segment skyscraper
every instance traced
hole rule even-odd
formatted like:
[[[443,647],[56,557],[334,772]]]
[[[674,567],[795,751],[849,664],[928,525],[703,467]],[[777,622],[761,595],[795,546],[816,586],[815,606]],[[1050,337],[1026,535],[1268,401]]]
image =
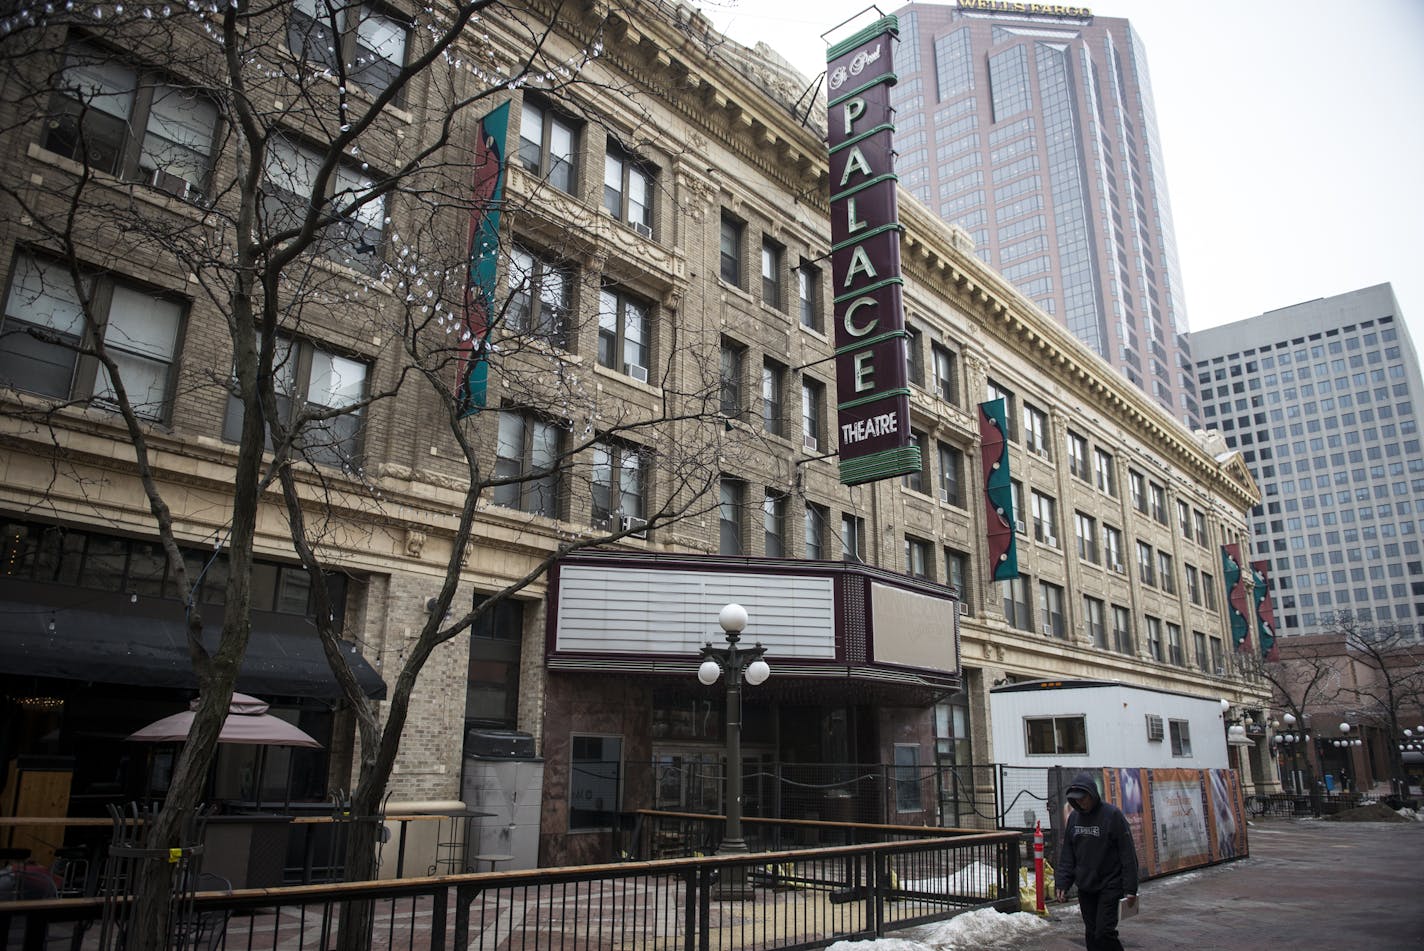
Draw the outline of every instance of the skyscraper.
[[[1286,307],[1190,335],[1205,424],[1222,432],[1229,446],[1239,449],[1263,492],[1262,504],[1251,512],[1252,560],[1269,560],[1276,619],[1283,636],[1327,631],[1341,612],[1366,625],[1416,628],[1424,612],[1424,598],[1413,591],[1424,579],[1421,540],[1424,522],[1424,460],[1414,403],[1424,395],[1417,358],[1389,283]]]
[[[945,219],[970,231],[980,257],[1178,418],[1195,428],[1200,422],[1185,335],[1187,320],[1144,48],[1126,20],[1092,15],[1085,7],[1018,4],[987,0],[960,0],[957,6],[914,2],[898,11],[902,39],[896,57],[897,169],[902,185]]]

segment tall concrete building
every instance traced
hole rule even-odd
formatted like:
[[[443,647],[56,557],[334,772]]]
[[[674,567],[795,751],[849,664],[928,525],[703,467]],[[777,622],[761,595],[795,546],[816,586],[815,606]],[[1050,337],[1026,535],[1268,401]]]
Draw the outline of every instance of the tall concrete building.
[[[1221,431],[1228,445],[1240,449],[1263,492],[1263,501],[1251,512],[1252,560],[1269,560],[1276,615],[1282,635],[1327,631],[1340,614],[1348,612],[1360,623],[1410,627],[1416,637],[1424,608],[1424,572],[1420,536],[1424,526],[1424,468],[1415,403],[1423,394],[1417,358],[1389,283],[1286,307],[1190,335],[1206,424]]]
[[[896,57],[897,169],[903,186],[942,217],[971,231],[979,256],[1172,414],[1195,428],[1200,416],[1186,342],[1187,317],[1144,47],[1126,19],[1093,16],[1085,6],[1046,6],[1033,12],[994,0],[960,0],[957,6],[914,2],[898,11],[902,40]]]

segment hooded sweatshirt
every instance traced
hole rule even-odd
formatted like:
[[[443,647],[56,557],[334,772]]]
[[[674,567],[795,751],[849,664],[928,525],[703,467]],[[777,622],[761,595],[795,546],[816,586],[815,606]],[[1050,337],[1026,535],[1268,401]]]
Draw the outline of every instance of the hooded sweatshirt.
[[[1055,884],[1066,891],[1075,884],[1081,892],[1092,893],[1110,891],[1131,895],[1138,892],[1138,864],[1131,832],[1123,813],[1113,805],[1102,801],[1095,783],[1089,772],[1081,772],[1070,783],[1067,791],[1084,790],[1091,804],[1084,812],[1073,806],[1068,819],[1058,867],[1055,871]]]

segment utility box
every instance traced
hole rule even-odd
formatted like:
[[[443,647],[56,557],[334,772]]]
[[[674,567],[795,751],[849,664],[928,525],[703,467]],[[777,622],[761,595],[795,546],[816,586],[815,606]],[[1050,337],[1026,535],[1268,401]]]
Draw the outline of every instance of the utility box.
[[[499,870],[529,869],[538,868],[540,819],[543,796],[543,761],[535,755],[533,736],[517,731],[470,728],[466,732],[461,797],[469,812],[483,815],[472,819],[465,847],[465,868],[479,868],[478,856],[513,856],[499,861]]]

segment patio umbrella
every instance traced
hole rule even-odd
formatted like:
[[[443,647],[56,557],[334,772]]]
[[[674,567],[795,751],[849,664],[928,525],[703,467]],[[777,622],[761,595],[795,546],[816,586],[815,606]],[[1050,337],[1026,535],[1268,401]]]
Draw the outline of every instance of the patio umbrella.
[[[319,749],[322,745],[309,735],[286,721],[268,714],[269,705],[259,699],[235,692],[218,738],[218,743],[288,746]],[[199,700],[191,700],[189,710],[166,717],[152,723],[127,737],[128,741],[149,742],[184,742],[188,737]]]

